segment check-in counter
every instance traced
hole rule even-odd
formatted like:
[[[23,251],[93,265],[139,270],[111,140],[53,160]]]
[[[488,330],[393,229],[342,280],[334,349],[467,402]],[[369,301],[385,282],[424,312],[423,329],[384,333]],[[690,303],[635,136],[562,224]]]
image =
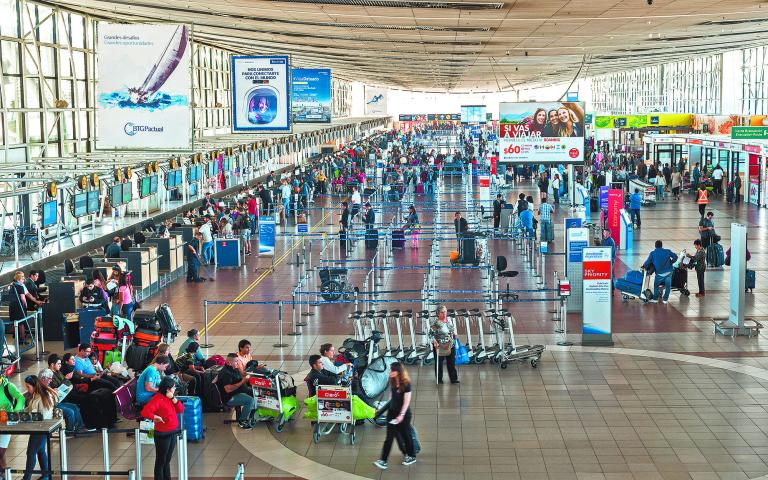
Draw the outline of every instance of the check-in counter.
[[[67,315],[73,315],[77,320],[77,311],[81,306],[79,295],[85,283],[84,277],[63,277],[60,281],[48,283],[49,295],[52,300],[42,306],[45,337],[47,341],[64,341],[65,348],[71,348],[79,343],[79,324],[75,325],[65,320]]]
[[[156,237],[148,238],[146,243],[157,246],[158,262],[159,271],[165,273],[174,272],[183,266],[183,247],[184,243],[181,234],[176,234],[166,238],[160,238]]]
[[[129,250],[120,252],[121,257],[127,261],[128,269],[132,271],[132,284],[134,288],[149,292],[152,285],[158,281],[159,274],[157,260],[157,248],[153,245],[142,247],[134,247]]]
[[[240,238],[234,237],[236,238],[216,238],[214,242],[216,264],[217,268],[238,268],[242,266],[242,261],[241,242]]]
[[[127,263],[125,259],[119,258],[121,259],[108,259],[106,260],[94,261],[94,269],[99,270],[102,276],[105,280],[108,279],[111,274],[112,269],[116,264],[123,272],[127,270]]]
[[[193,239],[198,230],[198,227],[193,225],[180,225],[177,227],[175,227],[169,231],[173,235],[182,234],[182,240],[185,244]]]

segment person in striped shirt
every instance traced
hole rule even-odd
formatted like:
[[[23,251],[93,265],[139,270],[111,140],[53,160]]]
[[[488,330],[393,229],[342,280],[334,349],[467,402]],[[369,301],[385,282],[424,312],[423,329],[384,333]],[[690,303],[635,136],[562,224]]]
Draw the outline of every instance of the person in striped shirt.
[[[541,203],[538,212],[539,212],[540,232],[540,240],[548,242],[554,240],[552,218],[553,206],[547,202],[547,198],[541,200]]]

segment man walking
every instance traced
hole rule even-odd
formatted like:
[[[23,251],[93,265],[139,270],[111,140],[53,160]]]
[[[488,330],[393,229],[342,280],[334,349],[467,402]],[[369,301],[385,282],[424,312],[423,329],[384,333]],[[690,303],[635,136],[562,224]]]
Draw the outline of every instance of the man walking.
[[[652,264],[655,272],[653,300],[658,300],[660,297],[659,287],[663,285],[665,290],[663,296],[662,303],[667,304],[671,289],[672,280],[673,264],[677,259],[677,255],[670,250],[663,248],[663,244],[661,240],[655,241],[655,249],[650,253],[648,258],[643,264],[646,269]]]

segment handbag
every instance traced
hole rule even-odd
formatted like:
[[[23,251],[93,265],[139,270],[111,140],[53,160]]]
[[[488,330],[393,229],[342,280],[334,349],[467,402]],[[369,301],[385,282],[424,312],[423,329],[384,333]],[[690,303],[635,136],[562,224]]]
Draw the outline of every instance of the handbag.
[[[457,339],[454,340],[455,360],[455,365],[464,365],[469,364],[469,350],[468,346],[464,345]]]
[[[154,435],[155,425],[153,420],[142,419],[140,423],[140,438],[139,440],[141,444],[154,444]]]

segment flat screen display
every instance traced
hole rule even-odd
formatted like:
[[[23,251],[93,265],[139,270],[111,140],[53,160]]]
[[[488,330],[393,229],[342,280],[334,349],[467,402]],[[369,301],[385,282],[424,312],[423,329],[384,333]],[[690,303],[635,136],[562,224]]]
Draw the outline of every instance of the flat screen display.
[[[217,162],[213,161],[208,164],[208,177],[211,177],[216,176],[217,172]]]
[[[150,177],[150,194],[153,194],[157,193],[158,189],[158,175],[154,175]]]
[[[487,123],[486,109],[486,105],[462,105],[461,108],[461,123]]]
[[[99,190],[92,190],[87,192],[87,214],[93,214],[99,211]]]
[[[182,185],[183,181],[183,172],[180,168],[174,172],[175,174],[175,182],[176,186],[178,186]]]
[[[123,204],[123,196],[122,192],[123,184],[115,184],[110,187],[110,203],[113,207],[118,206]]]
[[[190,166],[188,172],[188,177],[190,182],[196,182],[198,178],[197,177],[198,166]]]
[[[73,200],[73,214],[75,217],[79,217],[87,215],[87,192],[75,194]]]
[[[132,184],[130,183],[124,183],[122,192],[123,198],[123,203],[128,203],[133,199],[132,194]]]
[[[56,199],[51,201],[45,202],[43,204],[43,210],[42,227],[46,228],[56,224],[57,222],[58,205]]]
[[[143,198],[149,196],[151,187],[151,177],[147,176],[141,178],[140,191],[140,198]]]

